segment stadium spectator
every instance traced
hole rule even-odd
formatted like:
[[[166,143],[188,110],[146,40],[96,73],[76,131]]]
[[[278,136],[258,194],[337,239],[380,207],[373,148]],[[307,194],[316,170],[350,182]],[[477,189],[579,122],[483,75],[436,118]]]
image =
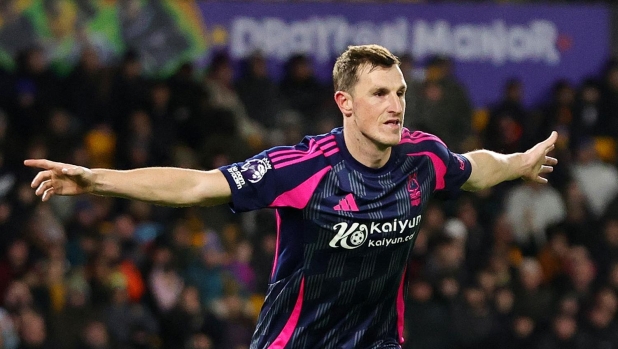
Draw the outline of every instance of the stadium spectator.
[[[525,132],[531,128],[526,124],[530,122],[529,114],[523,104],[523,83],[516,79],[509,79],[505,85],[502,99],[499,104],[493,106],[490,112],[488,123],[483,132],[483,143],[486,148],[506,153],[513,152],[522,151],[527,148],[530,135],[526,135]]]
[[[580,142],[575,150],[575,160],[572,166],[572,174],[574,179],[583,193],[593,214],[598,218],[602,216],[610,202],[615,198],[618,193],[618,171],[615,166],[602,162],[599,158],[593,140],[589,138]]]
[[[314,117],[324,105],[328,98],[328,89],[319,82],[315,75],[312,64],[309,57],[301,54],[297,54],[289,58],[285,64],[285,72],[281,82],[279,88],[285,99],[285,103],[292,109],[303,115],[302,124],[305,125],[312,122]]]
[[[110,121],[109,116],[104,112],[105,108],[108,104],[109,92],[109,76],[105,71],[100,61],[96,50],[91,47],[87,47],[82,50],[79,61],[72,71],[66,79],[64,93],[67,109],[77,118],[79,130],[84,131],[88,130],[101,123]]]
[[[505,204],[505,211],[513,230],[513,236],[526,255],[535,255],[546,242],[546,229],[551,225],[560,222],[566,215],[564,204],[559,192],[553,187],[540,185],[534,182],[528,182],[517,185],[509,191]]]
[[[426,79],[421,99],[418,104],[418,109],[412,110],[409,117],[413,118],[410,122],[414,129],[424,130],[438,136],[455,151],[462,152],[470,149],[467,143],[468,138],[471,133],[472,107],[467,92],[463,86],[455,77],[450,59],[446,57],[433,57],[427,65],[426,70]]]
[[[284,104],[278,87],[269,74],[266,58],[260,52],[256,52],[243,60],[243,68],[240,76],[235,82],[236,89],[239,97],[246,109],[249,117],[253,120],[269,129],[277,128],[276,117],[284,108]]]

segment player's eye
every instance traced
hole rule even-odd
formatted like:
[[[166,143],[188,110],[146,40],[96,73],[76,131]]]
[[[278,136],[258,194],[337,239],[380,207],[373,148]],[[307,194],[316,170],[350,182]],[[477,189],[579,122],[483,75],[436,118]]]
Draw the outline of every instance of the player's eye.
[[[381,97],[386,95],[387,93],[387,91],[383,89],[379,89],[374,92],[374,96],[378,96]]]

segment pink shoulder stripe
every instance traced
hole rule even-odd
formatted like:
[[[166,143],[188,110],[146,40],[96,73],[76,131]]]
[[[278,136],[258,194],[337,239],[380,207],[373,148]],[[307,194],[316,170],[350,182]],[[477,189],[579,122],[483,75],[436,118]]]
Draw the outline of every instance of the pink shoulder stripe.
[[[402,132],[402,137],[418,137],[427,133],[418,130],[412,131],[408,130],[410,129],[404,128]]]
[[[304,154],[310,152],[315,149],[317,148],[317,142],[313,139],[312,138],[309,142],[308,149],[306,150],[297,149],[291,148],[293,149],[288,149],[280,150],[269,153],[269,158],[270,156],[271,161],[273,161],[278,157],[282,155],[295,154]]]
[[[300,209],[302,209],[306,206],[319,183],[326,174],[331,170],[332,166],[327,166],[314,174],[302,183],[296,187],[279,195],[269,206],[270,208],[279,207],[290,207]]]
[[[300,315],[302,309],[304,294],[304,284],[305,280],[304,277],[301,280],[299,294],[292,312],[282,331],[268,348],[269,349],[284,349],[287,344],[292,336],[297,326]]]
[[[280,155],[277,157],[273,159],[274,158],[271,158],[271,162],[274,164],[276,164],[280,162],[282,162],[287,159],[295,158],[299,158],[304,156],[308,153],[303,151],[303,152],[294,153],[285,155]]]
[[[297,158],[277,163],[273,163],[274,168],[277,169],[291,165],[309,160],[323,154],[322,150],[318,149],[316,151],[307,154]]]
[[[445,185],[445,179],[444,179],[446,172],[446,165],[442,159],[436,154],[432,152],[426,151],[421,152],[411,153],[406,154],[409,156],[428,156],[432,162],[434,166],[436,173],[436,190],[444,189]]]
[[[415,131],[415,132],[411,134],[407,137],[402,137],[400,144],[401,143],[410,143],[415,144],[419,143],[423,141],[427,141],[429,140],[438,142],[445,146],[447,145],[441,140],[441,139],[436,136],[431,134],[425,133],[419,131]]]
[[[339,148],[338,147],[333,149],[332,149],[324,153],[325,156],[328,157],[334,154],[339,152]]]
[[[318,144],[322,144],[333,140],[335,139],[335,137],[334,135],[330,135],[325,137],[317,141]]]
[[[304,154],[310,152],[315,149],[318,145],[322,146],[323,145],[331,142],[334,144],[336,143],[334,135],[331,135],[318,140],[312,139],[309,141],[309,145],[307,150],[293,149],[287,149],[275,151],[269,154],[270,159],[273,161],[280,156],[284,156],[290,154]],[[330,143],[327,147],[333,146]]]
[[[311,155],[309,158],[316,156],[312,154],[330,152],[334,149],[338,149],[336,146],[336,142],[332,142],[324,145],[318,148],[318,147],[313,148],[308,151],[297,152],[288,154],[287,155],[281,154],[275,158],[271,158],[271,162],[275,165],[275,168],[281,167],[279,164],[283,162],[289,162],[294,159],[300,159],[309,155]]]
[[[320,144],[321,148],[321,149],[325,151],[331,148],[337,147],[337,145],[336,141],[332,140],[334,141],[322,143]]]
[[[426,133],[418,130],[416,130],[412,132],[408,132],[412,137],[416,137],[423,134],[427,134]]]

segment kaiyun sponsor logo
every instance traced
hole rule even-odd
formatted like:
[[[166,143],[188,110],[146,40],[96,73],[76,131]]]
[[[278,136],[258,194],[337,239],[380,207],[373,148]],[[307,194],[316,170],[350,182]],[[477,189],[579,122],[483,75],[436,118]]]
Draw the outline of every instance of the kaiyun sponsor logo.
[[[351,223],[343,222],[338,223],[333,226],[336,234],[329,243],[329,247],[337,248],[354,249],[363,245],[371,235],[395,232],[398,234],[404,234],[420,224],[422,216],[419,215],[412,219],[401,220],[395,219],[391,221],[381,222],[372,222],[369,224],[363,224],[356,222]],[[367,247],[387,246],[410,240],[414,235],[413,233],[406,236],[392,237],[386,237],[370,240]]]

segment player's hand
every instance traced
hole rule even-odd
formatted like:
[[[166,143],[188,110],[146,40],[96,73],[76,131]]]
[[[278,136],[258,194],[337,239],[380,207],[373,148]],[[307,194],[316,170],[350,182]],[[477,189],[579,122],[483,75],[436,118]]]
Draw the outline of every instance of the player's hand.
[[[24,161],[24,165],[31,167],[43,169],[36,175],[31,184],[31,188],[36,188],[35,194],[42,197],[42,201],[47,201],[54,195],[76,195],[92,191],[94,184],[94,174],[89,168],[41,159],[29,159]]]
[[[537,144],[528,150],[523,154],[526,167],[524,175],[522,177],[523,179],[540,183],[547,183],[547,179],[541,176],[553,171],[553,166],[559,163],[557,159],[546,155],[553,150],[558,137],[557,131],[553,131],[547,139]]]

